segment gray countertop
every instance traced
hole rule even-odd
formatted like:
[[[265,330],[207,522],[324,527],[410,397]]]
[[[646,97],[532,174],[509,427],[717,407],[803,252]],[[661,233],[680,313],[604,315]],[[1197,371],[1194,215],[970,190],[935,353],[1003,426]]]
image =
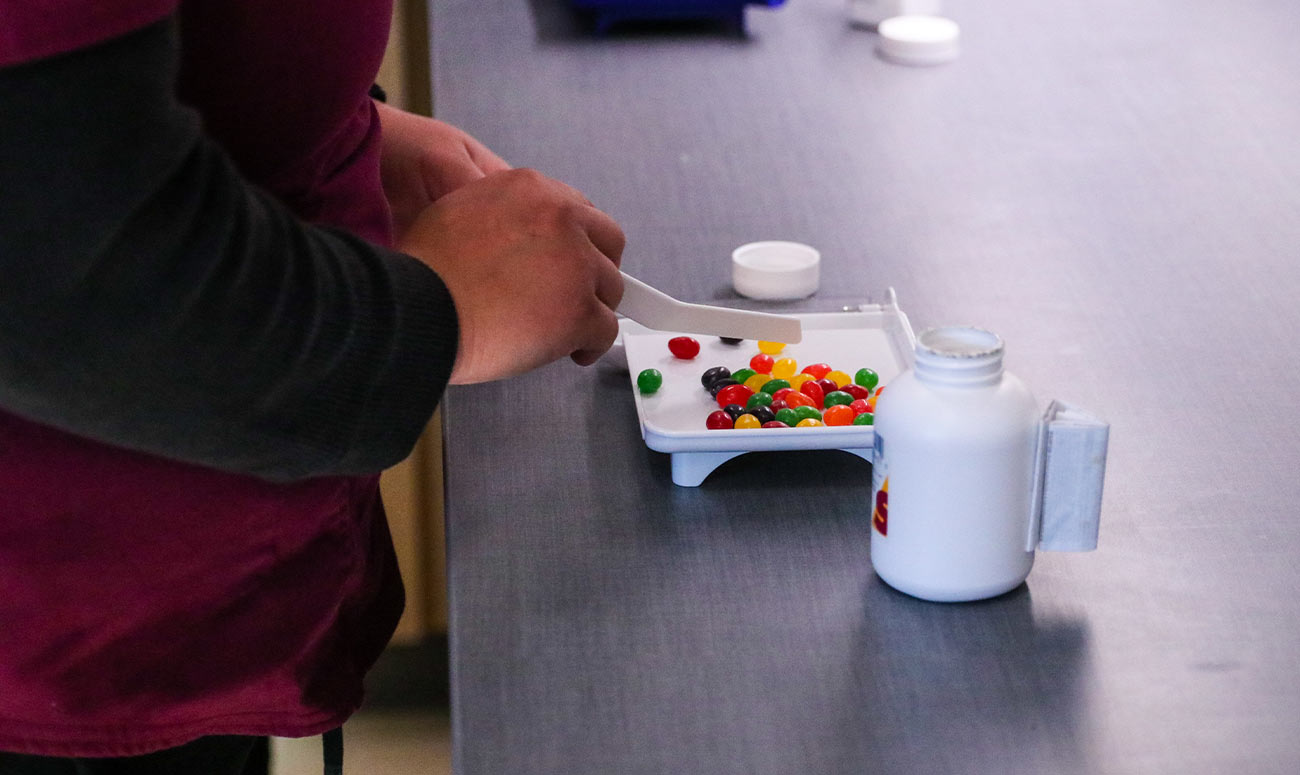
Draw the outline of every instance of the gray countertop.
[[[627,374],[561,362],[509,382],[453,389],[445,400],[454,751],[459,774],[562,773],[1300,773],[1300,97],[1300,4],[1273,0],[1215,3],[1161,0],[950,2],[948,14],[962,25],[963,55],[949,66],[907,69],[876,58],[873,33],[849,27],[841,0],[791,0],[778,10],[750,9],[747,38],[708,28],[631,28],[599,40],[584,35],[560,0],[432,0],[431,5],[435,114],[474,133],[506,158],[576,185],[626,229],[626,270],[684,300],[730,302],[729,251],[758,238],[806,241],[823,251],[822,291],[801,309],[834,309],[844,302],[880,300],[892,286],[915,327],[973,322],[1003,335],[1009,367],[1044,401],[1059,397],[1095,411],[1113,424],[1099,549],[1091,554],[1041,553],[1026,585],[996,600],[966,605],[925,604],[885,588],[868,562],[870,465],[844,452],[760,453],[731,460],[697,489],[673,486],[667,458],[641,443]]]

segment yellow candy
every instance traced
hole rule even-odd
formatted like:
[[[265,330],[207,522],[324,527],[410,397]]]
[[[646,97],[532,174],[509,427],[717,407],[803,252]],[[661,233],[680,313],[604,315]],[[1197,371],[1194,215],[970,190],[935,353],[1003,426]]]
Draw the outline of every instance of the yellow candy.
[[[758,392],[765,383],[772,379],[772,375],[760,373],[755,373],[744,382],[744,385],[752,391]]]
[[[739,429],[754,429],[762,427],[760,422],[753,414],[745,413],[737,417],[734,423],[734,428]]]
[[[803,384],[808,381],[814,379],[811,375],[801,373],[790,376],[788,379],[792,389],[798,392]]]
[[[824,426],[824,422],[811,418],[805,418],[797,423],[795,427],[819,427]],[[739,424],[739,419],[737,422],[737,427]]]
[[[792,358],[781,358],[774,363],[772,370],[772,376],[778,378],[788,379],[796,373],[797,369],[797,362]]]
[[[784,343],[765,341],[758,341],[757,345],[760,351],[766,354],[773,355],[781,352],[786,345]]]
[[[847,373],[839,370],[834,370],[827,373],[826,378],[835,382],[837,386],[842,388],[850,383],[853,379]]]

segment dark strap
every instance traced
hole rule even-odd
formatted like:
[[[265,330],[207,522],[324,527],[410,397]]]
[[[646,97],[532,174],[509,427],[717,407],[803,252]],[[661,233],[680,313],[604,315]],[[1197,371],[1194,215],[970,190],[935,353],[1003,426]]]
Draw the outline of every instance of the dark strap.
[[[343,732],[341,727],[325,732],[322,736],[324,771],[324,775],[342,775],[343,769]]]

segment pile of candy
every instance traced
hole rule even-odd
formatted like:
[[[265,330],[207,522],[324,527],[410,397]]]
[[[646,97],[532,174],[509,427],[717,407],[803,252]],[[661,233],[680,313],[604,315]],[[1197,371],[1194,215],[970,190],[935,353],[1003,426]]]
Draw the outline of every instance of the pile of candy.
[[[760,352],[752,357],[748,367],[731,372],[726,366],[715,366],[702,373],[701,384],[712,395],[720,409],[709,414],[704,424],[710,429],[737,429],[872,425],[877,397],[883,389],[877,373],[869,368],[861,368],[852,376],[825,363],[808,364],[801,370],[793,357],[776,358],[785,347],[784,343],[759,341]],[[688,337],[677,337],[669,342],[669,348],[677,358],[691,359],[699,352],[698,343]],[[655,369],[647,369],[638,374],[637,385],[643,394],[654,393],[662,384],[662,375]]]

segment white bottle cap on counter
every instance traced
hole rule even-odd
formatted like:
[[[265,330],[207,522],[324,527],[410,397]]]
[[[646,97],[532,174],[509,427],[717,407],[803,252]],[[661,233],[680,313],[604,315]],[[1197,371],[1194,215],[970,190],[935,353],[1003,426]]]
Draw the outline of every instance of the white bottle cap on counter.
[[[932,65],[950,62],[956,59],[959,53],[959,26],[951,20],[943,17],[925,15],[903,15],[882,20],[878,27],[879,38],[877,50],[883,58],[897,63],[911,65]]]
[[[788,300],[805,298],[818,291],[820,276],[820,252],[808,245],[786,241],[761,241],[745,244],[735,249],[732,254],[732,272],[733,286],[737,293],[750,298],[768,300]]]

